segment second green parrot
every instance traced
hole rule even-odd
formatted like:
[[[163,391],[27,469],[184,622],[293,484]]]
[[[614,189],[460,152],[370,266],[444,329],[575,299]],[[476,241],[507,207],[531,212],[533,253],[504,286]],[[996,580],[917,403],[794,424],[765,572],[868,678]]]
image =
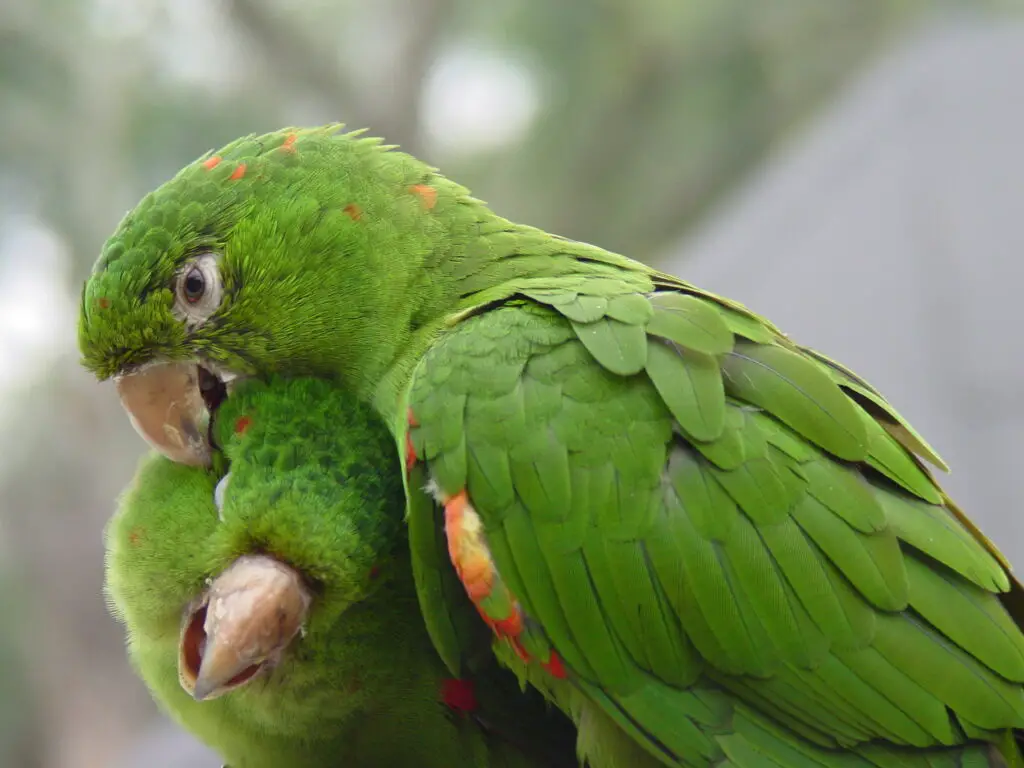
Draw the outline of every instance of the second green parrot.
[[[107,531],[107,590],[114,610],[127,626],[130,659],[161,705],[178,721],[216,749],[233,768],[365,768],[413,765],[427,768],[569,768],[575,763],[571,725],[563,715],[546,707],[540,694],[522,697],[515,678],[486,653],[486,636],[466,677],[455,680],[432,647],[420,617],[405,532],[402,482],[390,435],[376,414],[321,379],[245,381],[218,412],[214,431],[220,450],[211,468],[178,464],[155,452],[145,458]]]
[[[139,432],[174,462],[204,466],[218,461],[219,421],[245,381],[278,375],[323,378],[386,423],[405,498],[409,566],[433,651],[457,680],[472,672],[480,630],[490,633],[492,656],[560,709],[576,728],[578,755],[593,766],[783,767],[1020,765],[1017,737],[1024,727],[1024,609],[1008,564],[946,495],[925,465],[946,468],[934,451],[873,387],[838,363],[795,342],[743,306],[617,254],[505,220],[434,169],[377,141],[330,126],[245,137],[196,161],[143,200],[108,241],[83,291],[78,335],[85,365],[101,379],[113,377]],[[300,661],[307,639],[297,635],[276,652],[281,675]],[[267,728],[293,727],[268,711]],[[242,702],[255,682],[226,694]],[[309,579],[310,561],[289,566]]]

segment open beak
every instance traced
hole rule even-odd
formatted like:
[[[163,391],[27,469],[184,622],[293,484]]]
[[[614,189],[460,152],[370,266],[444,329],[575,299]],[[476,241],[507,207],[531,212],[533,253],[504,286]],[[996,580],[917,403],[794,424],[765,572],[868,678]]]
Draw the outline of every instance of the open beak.
[[[227,388],[223,381],[209,370],[193,362],[153,364],[117,377],[116,386],[121,402],[137,432],[153,447],[170,459],[181,464],[204,466],[211,463],[211,446],[209,434],[211,414],[227,395]]]
[[[276,664],[292,640],[300,631],[308,613],[311,596],[300,575],[292,568],[270,557],[262,555],[243,555],[215,580],[200,599],[186,610],[179,643],[179,677],[182,687],[198,701],[215,698],[247,683],[260,673]]]

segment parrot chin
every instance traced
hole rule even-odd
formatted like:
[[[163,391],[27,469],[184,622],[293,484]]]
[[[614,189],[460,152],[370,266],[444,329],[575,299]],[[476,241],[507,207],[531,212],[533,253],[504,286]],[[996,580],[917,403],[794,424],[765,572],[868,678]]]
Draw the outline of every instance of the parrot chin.
[[[179,679],[183,688],[197,701],[213,699],[244,685],[276,665],[295,636],[301,632],[311,601],[310,593],[298,571],[265,555],[243,555],[215,579],[201,597],[186,609],[179,641]]]
[[[133,426],[148,444],[173,461],[192,466],[209,466],[212,459],[211,419],[217,408],[229,394],[230,387],[238,377],[230,372],[216,371],[211,365],[192,362],[154,363],[116,377],[116,386],[120,400]]]

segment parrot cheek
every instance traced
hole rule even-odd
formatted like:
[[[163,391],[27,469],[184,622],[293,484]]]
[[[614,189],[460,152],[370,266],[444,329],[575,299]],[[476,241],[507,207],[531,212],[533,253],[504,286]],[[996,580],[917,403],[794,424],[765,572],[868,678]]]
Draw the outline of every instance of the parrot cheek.
[[[211,414],[227,395],[227,388],[220,377],[194,362],[152,364],[117,377],[116,386],[120,400],[137,432],[154,448],[174,462],[194,466],[209,466],[212,460],[211,442],[209,434]]]

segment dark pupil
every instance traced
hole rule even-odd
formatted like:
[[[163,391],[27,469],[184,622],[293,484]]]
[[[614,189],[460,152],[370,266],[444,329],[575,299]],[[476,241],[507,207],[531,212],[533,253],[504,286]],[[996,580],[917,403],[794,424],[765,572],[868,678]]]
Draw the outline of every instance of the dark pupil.
[[[198,269],[194,269],[187,274],[184,283],[184,291],[185,297],[188,301],[193,302],[198,301],[203,295],[205,288],[205,282],[202,274]]]

